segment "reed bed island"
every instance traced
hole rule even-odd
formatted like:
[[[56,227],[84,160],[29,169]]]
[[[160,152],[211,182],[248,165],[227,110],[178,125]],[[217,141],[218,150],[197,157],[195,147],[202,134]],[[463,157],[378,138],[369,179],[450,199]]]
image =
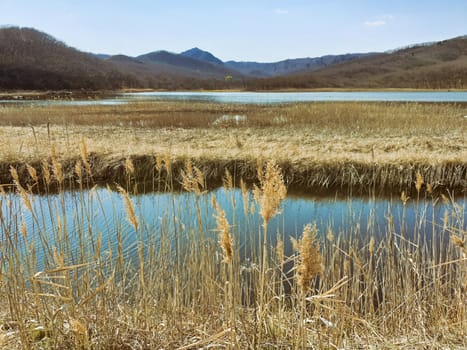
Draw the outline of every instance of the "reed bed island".
[[[274,105],[231,105],[191,102],[157,102],[110,106],[0,106],[0,348],[11,349],[393,349],[465,349],[467,345],[467,230],[465,201],[467,158],[465,105],[418,103],[309,103]],[[327,191],[364,194],[372,202],[379,193],[387,195],[402,208],[398,212],[389,202],[382,221],[375,222],[372,215],[363,224],[350,204],[345,212],[347,227],[336,228],[332,219],[324,230],[319,229],[313,217],[292,235],[275,222],[282,214],[283,203],[292,187],[309,192]],[[148,200],[143,193],[151,191],[161,194]],[[149,206],[150,215],[142,215],[143,206]],[[208,189],[223,186],[217,193]]]

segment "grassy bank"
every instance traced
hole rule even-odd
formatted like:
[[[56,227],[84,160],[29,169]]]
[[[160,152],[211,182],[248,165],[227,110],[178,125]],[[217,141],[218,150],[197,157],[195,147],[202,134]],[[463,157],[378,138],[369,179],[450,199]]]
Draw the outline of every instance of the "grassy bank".
[[[349,187],[382,191],[392,190],[396,193],[414,183],[416,173],[421,170],[435,187],[463,190],[466,186],[467,170],[467,124],[464,116],[467,112],[465,104],[375,103],[345,102],[339,103],[306,103],[268,106],[215,104],[195,102],[156,102],[113,106],[64,106],[28,107],[4,106],[0,108],[0,178],[3,183],[10,183],[9,166],[30,163],[39,170],[40,160],[50,156],[51,147],[68,169],[72,169],[75,160],[79,158],[80,146],[84,141],[91,156],[93,171],[99,182],[124,178],[122,164],[127,157],[141,164],[140,169],[152,169],[156,156],[170,155],[176,164],[182,165],[185,159],[192,159],[203,169],[211,183],[218,183],[226,165],[232,173],[254,181],[256,161],[273,159],[282,165],[288,185],[304,188],[328,187],[333,188]],[[147,174],[141,170],[141,182]],[[21,177],[27,173],[20,171]]]
[[[256,187],[249,188],[242,184],[242,198],[232,197],[221,205],[214,199],[212,213],[203,209],[209,197],[205,192],[206,180],[202,170],[186,160],[179,173],[170,157],[158,157],[152,179],[154,188],[172,189],[176,179],[180,179],[184,190],[190,192],[195,204],[192,209],[197,225],[176,225],[182,209],[177,207],[172,197],[174,213],[154,211],[155,221],[145,221],[139,215],[138,198],[127,193],[137,186],[138,164],[127,159],[124,166],[127,181],[118,189],[126,214],[111,205],[109,211],[104,211],[103,199],[96,190],[86,191],[83,186],[94,177],[87,152],[83,151],[73,168],[81,186],[66,200],[69,183],[64,177],[63,165],[56,155],[44,162],[44,172],[40,176],[30,166],[31,190],[23,187],[15,169],[10,169],[17,193],[0,192],[1,257],[0,262],[0,346],[10,349],[160,349],[192,349],[205,347],[265,349],[278,348],[354,349],[367,348],[390,349],[405,348],[462,349],[466,347],[467,311],[467,262],[465,208],[451,200],[447,192],[441,197],[422,193],[422,186],[429,184],[420,172],[416,178],[415,193],[412,199],[403,194],[400,201],[415,203],[417,212],[413,232],[407,232],[408,223],[403,214],[400,226],[394,224],[393,213],[388,209],[386,227],[373,227],[368,222],[369,234],[361,235],[360,222],[337,232],[330,223],[326,234],[319,235],[313,223],[304,227],[300,239],[293,242],[295,249],[291,255],[284,254],[285,232],[275,232],[275,245],[269,245],[268,224],[278,213],[287,191],[281,169],[273,162],[259,164],[256,169]],[[229,207],[244,208],[248,223],[259,217],[261,227],[248,226],[245,231],[239,232],[235,216],[230,218],[225,214]],[[434,224],[435,219],[426,216],[427,208],[442,200],[450,204],[441,226]],[[41,182],[47,194],[53,180],[58,184],[58,195],[39,202],[30,193]],[[218,225],[213,232],[205,223],[213,215]],[[232,188],[232,177],[224,172],[224,187]],[[104,229],[97,229],[95,223],[104,218]],[[248,257],[240,243],[246,237]],[[126,242],[133,242],[130,256]]]

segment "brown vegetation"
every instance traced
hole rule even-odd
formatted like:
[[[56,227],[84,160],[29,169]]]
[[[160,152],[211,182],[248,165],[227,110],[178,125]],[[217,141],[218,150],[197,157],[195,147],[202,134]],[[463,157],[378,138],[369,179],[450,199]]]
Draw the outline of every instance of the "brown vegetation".
[[[130,156],[138,166],[137,175],[140,181],[147,177],[157,155],[172,154],[175,169],[182,169],[185,159],[193,159],[205,172],[209,185],[219,185],[226,167],[236,177],[251,181],[256,178],[256,159],[274,159],[281,164],[287,184],[292,187],[309,188],[367,188],[398,193],[414,183],[417,171],[422,172],[435,189],[445,187],[461,190],[466,188],[467,130],[464,105],[456,104],[380,103],[318,103],[266,106],[226,105],[185,102],[157,102],[114,106],[53,106],[37,107],[5,106],[0,109],[0,177],[4,183],[10,182],[9,165],[16,163],[24,176],[26,169],[19,164],[29,163],[39,168],[41,159],[49,156],[49,149],[53,145],[65,168],[71,172],[80,153],[78,145],[85,139],[90,153],[95,180],[104,182],[125,179],[121,162]]]
[[[66,184],[59,190],[57,202],[35,201],[30,191],[19,184],[19,179],[12,168],[19,196],[0,191],[0,204],[4,210],[0,215],[1,238],[0,281],[0,347],[7,349],[154,349],[161,348],[184,349],[211,347],[262,349],[267,348],[302,348],[461,349],[466,348],[466,287],[465,226],[459,205],[452,201],[441,228],[424,215],[427,206],[436,205],[440,198],[432,197],[432,201],[417,203],[417,216],[413,232],[404,237],[405,220],[396,228],[389,208],[387,215],[387,226],[374,228],[371,237],[360,234],[360,223],[347,227],[344,232],[334,232],[331,224],[326,238],[317,236],[316,227],[306,225],[296,253],[285,255],[280,239],[275,249],[266,244],[254,244],[259,229],[250,224],[245,232],[239,232],[236,220],[228,222],[218,202],[211,214],[202,205],[210,196],[205,192],[194,191],[193,210],[199,224],[194,226],[171,226],[181,212],[154,213],[162,216],[155,223],[138,221],[135,200],[123,187],[119,189],[127,214],[127,219],[112,204],[105,213],[101,191],[85,191],[82,187],[66,200]],[[282,187],[280,170],[274,163],[259,164],[257,171],[262,179],[261,190]],[[240,199],[232,195],[229,206],[261,207],[266,199],[260,194],[256,203],[252,192],[247,189]],[[164,172],[154,175],[154,187],[159,187],[158,181],[173,183],[171,161],[169,156],[157,164]],[[132,187],[134,172],[138,172],[138,165],[127,161],[127,187]],[[221,236],[208,230],[206,221],[209,215],[215,215]],[[185,174],[198,181],[205,176],[186,163]],[[248,261],[242,258],[238,237],[247,237]],[[93,222],[103,217],[112,229],[96,230]],[[265,223],[268,211],[248,212],[248,221],[258,214]],[[431,240],[424,240],[418,227],[426,227],[433,235]],[[81,172],[78,179],[82,185],[94,174]],[[71,209],[74,230],[63,221]],[[28,230],[24,221],[33,220],[33,232]],[[60,165],[53,166],[52,176],[58,177]],[[34,175],[33,187],[40,181],[50,181]],[[126,242],[135,239],[130,255]],[[39,224],[45,217],[49,223],[46,227]],[[427,182],[420,173],[418,182]],[[32,244],[27,241],[30,236],[36,237]],[[77,164],[87,160],[84,154]]]
[[[465,89],[467,85],[467,41],[466,37],[447,40],[432,45],[418,46],[390,53],[328,56],[315,59],[300,59],[268,64],[239,63],[238,68],[243,71],[243,65],[259,65],[269,73],[276,72],[273,78],[257,79],[239,72],[229,67],[229,63],[217,64],[181,54],[176,54],[164,51],[158,51],[139,56],[135,58],[122,55],[113,56],[104,60],[68,47],[47,34],[28,28],[0,28],[0,90],[22,89],[27,90],[51,90],[78,89],[107,90],[125,88],[144,88],[178,90],[207,89],[237,89],[264,90],[316,88],[384,88]],[[310,66],[309,70],[287,74],[297,63],[297,67]],[[276,77],[281,71],[285,74]]]
[[[116,89],[126,86],[134,86],[136,79],[128,74],[123,73],[113,65],[107,64],[92,56],[69,47],[46,34],[29,28],[12,28],[0,28],[0,90],[12,90],[16,89],[31,90],[90,89],[94,90],[107,89]]]
[[[467,89],[467,37],[462,37],[427,45],[417,46],[393,52],[365,57],[327,67],[316,71],[302,72],[275,78],[254,80],[247,82],[248,88],[256,90],[260,89],[307,88],[396,88],[441,89]]]

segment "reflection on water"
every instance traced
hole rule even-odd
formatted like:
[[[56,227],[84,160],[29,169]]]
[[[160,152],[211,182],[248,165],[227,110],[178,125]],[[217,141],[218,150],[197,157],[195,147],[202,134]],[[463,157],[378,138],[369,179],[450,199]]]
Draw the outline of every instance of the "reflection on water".
[[[9,239],[17,240],[20,244],[34,242],[38,252],[38,266],[42,266],[41,255],[50,256],[54,247],[64,247],[76,253],[73,258],[75,263],[80,261],[78,252],[85,248],[91,251],[99,238],[108,252],[117,250],[117,241],[121,241],[125,257],[134,255],[136,248],[136,232],[127,220],[124,203],[120,194],[101,188],[82,192],[66,192],[58,195],[32,196],[32,213],[23,206],[20,198],[13,193],[0,198],[0,236],[2,240]],[[282,204],[280,214],[272,219],[268,227],[268,236],[272,247],[278,234],[282,236],[287,254],[293,253],[290,237],[299,237],[304,226],[309,223],[316,223],[323,240],[330,229],[336,239],[349,239],[368,242],[369,237],[381,238],[389,234],[402,235],[410,239],[419,235],[424,242],[436,238],[444,242],[449,235],[444,226],[447,218],[466,229],[467,217],[464,199],[458,199],[454,205],[426,200],[410,200],[404,208],[400,199],[375,199],[353,198],[346,199],[289,197]],[[242,194],[241,190],[226,190],[221,188],[200,196],[190,193],[156,193],[132,196],[139,222],[139,234],[148,242],[158,244],[161,238],[172,241],[201,235],[217,243],[215,220],[211,200],[214,195],[227,215],[234,241],[242,257],[247,257],[253,244],[257,244],[261,235],[262,223],[258,206],[251,193]],[[27,231],[27,239],[24,232],[25,227]]]

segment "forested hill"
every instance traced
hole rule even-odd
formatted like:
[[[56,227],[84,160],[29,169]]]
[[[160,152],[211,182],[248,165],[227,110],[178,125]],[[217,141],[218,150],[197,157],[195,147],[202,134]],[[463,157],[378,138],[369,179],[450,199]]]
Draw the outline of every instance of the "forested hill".
[[[314,58],[291,59],[273,63],[241,62],[223,62],[209,52],[194,48],[178,54],[160,50],[134,57],[122,55],[91,54],[82,52],[70,47],[47,34],[31,28],[5,27],[0,29],[0,90],[114,90],[124,88],[146,88],[175,90],[206,89],[239,89],[262,90],[317,88],[411,88],[432,89],[467,88],[467,36],[433,43],[417,45],[384,53],[349,54]]]
[[[0,29],[0,89],[56,90],[61,89],[115,89],[126,86],[138,85],[137,78],[121,72],[118,68],[95,57],[72,48],[46,34],[30,28],[21,28],[11,27]]]

